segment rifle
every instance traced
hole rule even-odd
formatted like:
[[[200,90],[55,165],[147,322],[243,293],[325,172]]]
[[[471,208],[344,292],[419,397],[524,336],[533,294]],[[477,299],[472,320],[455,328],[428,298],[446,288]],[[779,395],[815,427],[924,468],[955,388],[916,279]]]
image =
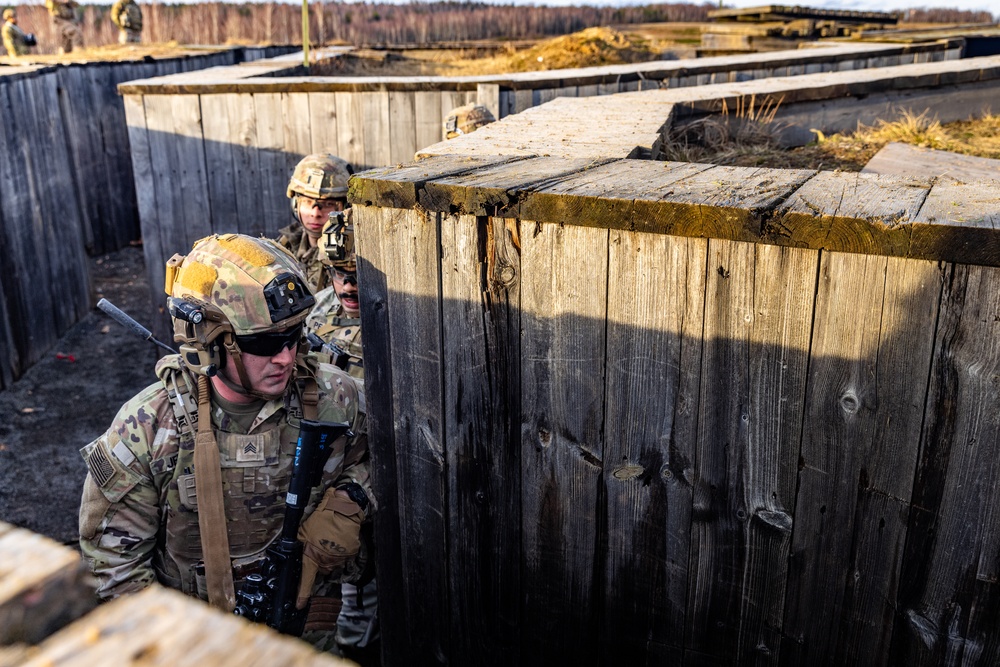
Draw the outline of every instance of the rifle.
[[[111,317],[121,325],[143,339],[152,342],[158,346],[174,354],[178,351],[154,338],[150,330],[146,328],[106,299],[102,298],[97,304],[97,307]]]
[[[331,452],[333,442],[344,435],[351,435],[348,424],[302,420],[294,460],[292,476],[286,497],[285,514],[279,539],[267,549],[261,573],[249,575],[236,595],[237,603],[234,613],[255,622],[261,622],[282,633],[297,636],[301,635],[305,623],[306,609],[296,610],[296,601],[301,577],[303,545],[297,538],[299,528],[312,488],[319,484],[324,466]]]

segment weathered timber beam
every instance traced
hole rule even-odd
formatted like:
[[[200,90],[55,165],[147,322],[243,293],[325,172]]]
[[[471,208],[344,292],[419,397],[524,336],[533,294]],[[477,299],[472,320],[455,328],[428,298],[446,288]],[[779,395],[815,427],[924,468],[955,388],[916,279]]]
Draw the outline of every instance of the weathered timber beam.
[[[886,175],[715,166],[702,164],[623,160],[601,161],[547,157],[495,161],[479,158],[479,166],[459,156],[437,156],[401,168],[366,171],[352,178],[349,199],[358,204],[399,208],[415,207],[444,213],[508,217],[539,222],[745,241],[805,248],[1000,266],[1000,181],[935,183]]]
[[[18,643],[25,644],[36,644],[69,622],[83,615],[95,606],[97,601],[91,580],[82,561],[76,552],[46,537],[0,522],[0,646]]]

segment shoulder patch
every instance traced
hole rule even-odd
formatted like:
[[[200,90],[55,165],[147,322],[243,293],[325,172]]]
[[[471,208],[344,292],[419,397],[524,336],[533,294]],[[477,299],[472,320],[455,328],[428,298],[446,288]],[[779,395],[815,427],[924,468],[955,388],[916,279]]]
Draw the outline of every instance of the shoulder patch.
[[[124,443],[114,434],[106,434],[80,450],[87,465],[88,470],[94,481],[108,500],[113,503],[120,501],[125,495],[141,481],[142,476],[124,464],[123,460],[130,457],[133,462],[136,458]],[[114,447],[108,440],[114,440]]]

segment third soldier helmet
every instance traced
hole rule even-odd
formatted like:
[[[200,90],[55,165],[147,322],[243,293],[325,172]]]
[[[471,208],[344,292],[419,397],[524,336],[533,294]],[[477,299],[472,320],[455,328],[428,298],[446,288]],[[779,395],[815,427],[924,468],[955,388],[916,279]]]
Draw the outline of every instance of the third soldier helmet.
[[[449,112],[444,121],[443,127],[445,140],[449,140],[461,135],[470,133],[483,126],[495,121],[493,114],[486,108],[480,105],[468,104],[456,108]]]
[[[296,165],[287,188],[286,195],[290,199],[298,195],[313,199],[329,199],[346,198],[348,190],[348,181],[353,172],[351,166],[345,161],[333,155],[320,153],[306,156]]]
[[[356,272],[356,259],[354,243],[354,228],[351,208],[344,211],[331,214],[325,226],[317,243],[319,256],[323,264],[336,270],[351,273]]]
[[[14,9],[8,8],[3,11],[3,19],[5,20],[13,18],[16,18],[16,13]]]
[[[167,262],[165,288],[174,328],[174,341],[179,343],[183,362],[195,373],[212,376],[231,358],[240,379],[243,393],[260,396],[251,386],[242,363],[242,353],[271,357],[287,347],[297,348],[301,332],[301,326],[315,302],[296,259],[273,240],[236,234],[208,236],[196,242],[187,256],[176,254]]]

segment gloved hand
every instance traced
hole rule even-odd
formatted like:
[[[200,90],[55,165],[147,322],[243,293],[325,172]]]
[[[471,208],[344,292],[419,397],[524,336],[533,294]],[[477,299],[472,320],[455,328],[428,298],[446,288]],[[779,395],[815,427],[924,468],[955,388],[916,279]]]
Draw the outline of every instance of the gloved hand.
[[[364,518],[364,511],[348,495],[346,491],[331,488],[327,490],[319,506],[300,526],[298,539],[304,543],[301,579],[297,599],[297,608],[304,608],[310,596],[316,577],[320,574],[327,575],[356,556],[360,549],[360,526]]]

